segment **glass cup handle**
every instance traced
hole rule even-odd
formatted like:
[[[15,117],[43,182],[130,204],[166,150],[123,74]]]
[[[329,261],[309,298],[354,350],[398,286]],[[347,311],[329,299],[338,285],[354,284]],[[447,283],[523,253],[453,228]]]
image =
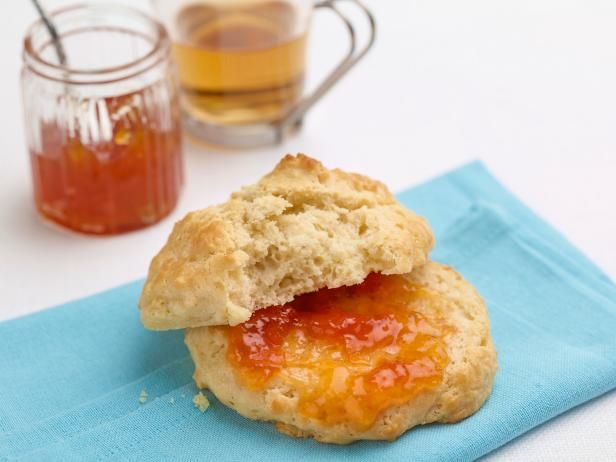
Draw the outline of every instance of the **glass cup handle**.
[[[363,58],[370,49],[375,41],[376,31],[376,24],[374,16],[368,8],[359,0],[325,0],[315,3],[314,9],[327,8],[333,11],[344,23],[349,33],[350,42],[348,51],[343,59],[317,87],[312,93],[306,96],[281,120],[276,124],[277,132],[277,141],[280,142],[289,128],[299,123],[308,110],[321,98],[353,67]],[[365,46],[359,50],[356,50],[356,30],[351,20],[337,7],[337,3],[347,2],[352,3],[359,7],[367,17],[370,28],[370,35],[369,40]]]

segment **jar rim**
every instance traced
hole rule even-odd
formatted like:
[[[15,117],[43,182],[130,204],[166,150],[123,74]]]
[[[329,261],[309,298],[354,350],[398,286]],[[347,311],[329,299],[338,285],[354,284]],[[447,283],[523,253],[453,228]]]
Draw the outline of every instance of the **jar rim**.
[[[55,63],[42,57],[40,53],[43,48],[35,49],[34,40],[34,35],[39,31],[47,28],[42,19],[38,19],[28,27],[23,42],[23,63],[34,72],[45,78],[71,84],[106,84],[132,78],[152,68],[168,55],[170,51],[170,41],[165,28],[160,22],[144,12],[132,7],[117,4],[87,3],[67,6],[57,9],[48,14],[52,20],[74,12],[93,12],[100,10],[132,16],[145,22],[154,30],[151,50],[139,57],[119,65],[92,69],[73,68],[69,65]]]

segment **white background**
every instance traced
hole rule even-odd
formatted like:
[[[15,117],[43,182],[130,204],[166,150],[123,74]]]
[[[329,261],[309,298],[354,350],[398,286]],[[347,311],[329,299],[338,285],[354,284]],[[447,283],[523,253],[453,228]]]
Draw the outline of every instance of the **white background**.
[[[190,210],[224,200],[235,187],[253,181],[272,167],[283,153],[302,151],[322,159],[327,164],[371,174],[398,191],[477,157],[483,160],[499,179],[566,235],[615,279],[616,273],[616,2],[605,0],[473,0],[369,1],[380,25],[377,44],[366,60],[310,114],[302,134],[279,147],[249,152],[217,152],[189,145],[186,150],[187,184],[174,216],[150,229],[114,238],[93,238],[64,233],[41,224],[31,205],[29,164],[25,149],[19,90],[20,49],[23,32],[35,15],[28,1],[3,2],[0,17],[0,272],[0,319],[9,319],[143,277],[150,259],[164,241],[174,221]],[[489,456],[494,460],[616,460],[616,393],[612,393],[545,425]],[[345,37],[336,21],[322,14],[315,20],[311,45],[311,81],[315,81],[344,49]],[[129,2],[147,7],[146,0]],[[47,5],[67,3],[48,0]]]

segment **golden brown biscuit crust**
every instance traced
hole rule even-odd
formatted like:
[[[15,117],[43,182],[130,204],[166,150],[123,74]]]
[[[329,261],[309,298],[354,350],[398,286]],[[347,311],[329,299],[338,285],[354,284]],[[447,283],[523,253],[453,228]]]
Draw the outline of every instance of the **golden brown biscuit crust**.
[[[392,440],[414,426],[435,422],[454,423],[477,411],[489,395],[497,366],[495,349],[490,336],[488,316],[484,302],[473,287],[451,268],[434,262],[430,262],[407,275],[410,279],[437,295],[441,301],[438,308],[441,313],[428,312],[432,309],[428,304],[419,308],[425,317],[443,316],[447,323],[452,328],[445,338],[449,362],[445,369],[442,384],[435,389],[423,391],[406,404],[389,408],[377,420],[369,430],[358,432],[348,425],[338,425],[326,427],[297,414],[298,393],[283,382],[272,379],[262,392],[247,390],[237,382],[232,368],[226,359],[227,341],[224,332],[219,329],[206,327],[187,330],[186,341],[196,366],[194,378],[198,386],[210,388],[220,401],[248,418],[275,422],[280,431],[296,437],[312,437],[319,441],[331,443],[344,444],[361,439],[377,439]]]
[[[240,323],[248,319],[253,311],[261,307],[283,304],[290,301],[297,295],[327,287],[332,288],[360,283],[369,273],[404,274],[425,263],[434,240],[426,221],[399,204],[384,184],[361,175],[326,169],[320,162],[300,154],[283,158],[273,171],[254,185],[243,188],[223,204],[190,213],[175,226],[165,246],[152,261],[139,303],[143,324],[150,329],[167,329]]]

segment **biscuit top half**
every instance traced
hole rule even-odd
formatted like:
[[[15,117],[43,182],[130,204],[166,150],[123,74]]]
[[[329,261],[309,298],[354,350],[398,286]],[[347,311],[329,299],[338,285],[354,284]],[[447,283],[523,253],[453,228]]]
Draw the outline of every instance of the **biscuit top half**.
[[[249,319],[253,311],[263,307],[286,304],[298,295],[324,288],[333,288],[361,283],[370,273],[401,274],[410,272],[427,261],[427,255],[433,244],[433,235],[425,220],[399,204],[384,184],[361,175],[328,169],[312,158],[301,155],[284,157],[272,172],[253,185],[242,188],[225,203],[190,213],[176,224],[166,244],[152,261],[139,303],[143,324],[148,328],[158,330],[215,325],[236,325]]]

